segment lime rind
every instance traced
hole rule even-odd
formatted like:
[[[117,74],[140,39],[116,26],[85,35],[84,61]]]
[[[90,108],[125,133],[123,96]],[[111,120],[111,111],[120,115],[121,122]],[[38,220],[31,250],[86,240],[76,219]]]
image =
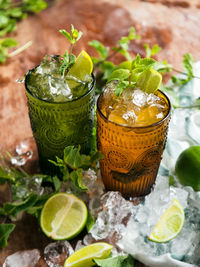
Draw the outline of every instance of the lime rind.
[[[49,237],[55,240],[71,239],[78,235],[83,229],[86,225],[88,213],[87,208],[84,202],[72,194],[62,193],[58,193],[49,198],[45,204],[42,210],[40,218],[40,225],[43,232]],[[68,204],[62,202],[67,202],[68,200]],[[76,205],[76,207],[72,206]],[[56,208],[58,209],[56,212]],[[76,209],[79,208],[79,212],[78,209]]]
[[[177,199],[174,199],[172,203],[161,217],[149,236],[148,239],[154,242],[161,243],[170,241],[178,235],[182,229],[185,221],[185,217],[184,210],[180,204]]]
[[[107,243],[103,242],[98,242],[84,247],[80,249],[75,252],[69,257],[66,260],[64,264],[64,267],[86,267],[94,266],[95,264],[93,261],[93,259],[103,259],[107,258],[110,254],[113,247],[113,246]]]
[[[136,85],[138,87],[143,91],[149,94],[154,92],[159,89],[160,86],[162,81],[162,75],[158,72],[152,69],[153,68],[148,68],[150,69],[144,70],[139,76]]]

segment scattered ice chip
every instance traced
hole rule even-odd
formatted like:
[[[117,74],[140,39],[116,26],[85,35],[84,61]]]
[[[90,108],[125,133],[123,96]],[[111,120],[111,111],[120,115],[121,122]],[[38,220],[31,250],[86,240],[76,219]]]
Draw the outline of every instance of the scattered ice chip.
[[[55,242],[51,243],[45,247],[44,252],[44,259],[48,266],[51,267],[62,267],[66,258],[70,256],[74,251],[72,247],[68,241],[57,241],[59,242]]]
[[[4,263],[3,262],[3,267],[35,267],[39,260],[41,256],[39,250],[35,249],[32,250],[20,251],[13,254],[7,257]]]

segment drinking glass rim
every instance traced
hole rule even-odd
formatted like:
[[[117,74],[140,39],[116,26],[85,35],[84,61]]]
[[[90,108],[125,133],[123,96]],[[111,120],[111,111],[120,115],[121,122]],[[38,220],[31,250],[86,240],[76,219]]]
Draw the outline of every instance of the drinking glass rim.
[[[71,103],[79,100],[85,97],[90,94],[90,93],[93,89],[95,85],[95,77],[93,73],[91,74],[92,78],[92,83],[90,88],[89,91],[88,91],[83,95],[75,99],[73,99],[69,101],[64,101],[54,102],[38,98],[39,97],[34,96],[31,92],[28,87],[27,81],[27,77],[29,74],[31,72],[39,66],[38,64],[37,66],[27,72],[27,74],[25,74],[25,81],[24,79],[25,87],[26,91],[34,98],[42,102],[46,102],[45,103],[56,105],[54,104],[62,104]]]
[[[166,115],[159,121],[155,123],[145,126],[130,126],[126,124],[122,124],[114,122],[108,119],[102,112],[99,105],[100,100],[104,92],[104,91],[100,94],[97,100],[97,110],[102,118],[107,122],[114,124],[114,125],[129,129],[141,129],[152,128],[160,124],[170,116],[171,110],[171,103],[168,97],[165,93],[160,90],[157,90],[162,94],[163,94],[166,99],[168,103],[168,111]]]

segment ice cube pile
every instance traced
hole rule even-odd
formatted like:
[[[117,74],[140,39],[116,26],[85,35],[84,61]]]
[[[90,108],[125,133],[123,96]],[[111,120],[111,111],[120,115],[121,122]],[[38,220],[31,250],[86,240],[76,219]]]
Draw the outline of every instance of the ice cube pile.
[[[130,254],[134,257],[148,266],[171,267],[191,267],[200,266],[200,192],[194,192],[191,187],[177,187],[169,186],[168,177],[158,175],[155,187],[151,193],[144,198],[136,199],[132,202],[125,200],[119,192],[108,192],[103,195],[103,185],[99,184],[97,189],[98,180],[93,171],[90,171],[84,174],[84,181],[89,188],[88,192],[83,193],[82,199],[89,201],[88,205],[91,213],[96,219],[95,223],[88,234],[81,240],[79,240],[73,249],[68,241],[61,241],[50,243],[44,250],[44,259],[40,258],[37,251],[37,257],[38,261],[42,259],[48,267],[62,267],[65,260],[73,251],[97,241],[106,241],[115,246],[115,249],[112,251],[113,255],[120,254]],[[185,211],[185,221],[184,226],[180,234],[172,240],[166,243],[156,243],[148,240],[148,236],[162,214],[174,198],[178,199]],[[8,257],[5,261],[3,267],[15,267],[16,259],[19,258],[19,263],[23,261],[23,266],[39,266],[37,265],[30,265],[30,259],[36,253],[34,249],[31,253],[31,251],[18,252]],[[31,254],[27,259],[27,253]],[[72,188],[71,192],[75,193]]]
[[[149,94],[142,91],[140,89],[134,88],[124,90],[120,96],[115,96],[115,90],[118,83],[117,81],[113,81],[104,89],[103,99],[101,103],[101,109],[105,117],[114,122],[119,124],[131,126],[145,126],[153,124],[161,120],[165,117],[168,112],[168,106],[166,102],[161,93],[157,92],[154,94]]]
[[[75,77],[66,74],[62,75],[60,72],[61,62],[61,58],[58,56],[48,56],[43,59],[40,65],[33,69],[29,71],[26,75],[26,86],[33,96],[42,100],[50,102],[65,102],[70,101],[84,95],[88,92],[91,85],[92,79],[91,77],[86,77],[85,81],[81,81]]]

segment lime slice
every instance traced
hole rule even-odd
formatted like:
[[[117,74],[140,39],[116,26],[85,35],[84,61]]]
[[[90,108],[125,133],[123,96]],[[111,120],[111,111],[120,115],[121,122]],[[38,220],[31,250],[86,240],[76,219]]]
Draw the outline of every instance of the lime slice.
[[[80,82],[84,82],[89,80],[90,79],[91,81],[91,74],[93,70],[93,63],[90,56],[83,50],[81,52],[76,59],[75,63],[72,66],[69,70],[66,77],[67,82],[70,88],[72,89],[78,85],[80,85]]]
[[[200,146],[191,146],[182,152],[179,156],[176,162],[175,169],[175,173],[180,183],[185,186],[190,186],[196,191],[200,191]]]
[[[58,193],[48,199],[43,208],[41,214],[40,221],[40,225],[44,233],[49,237],[55,240],[71,239],[72,238],[79,234],[84,227],[86,223],[87,219],[87,208],[83,201],[78,198],[72,194]]]
[[[184,221],[185,217],[183,208],[178,201],[179,200],[173,199],[172,203],[161,217],[148,238],[152,241],[157,242],[166,242],[176,237],[181,230],[184,224]]]
[[[97,265],[93,262],[92,258],[93,259],[103,259],[107,258],[110,254],[111,250],[112,250],[113,246],[107,243],[103,242],[99,242],[84,247],[78,250],[74,253],[68,258],[67,259],[64,264],[64,267],[88,267]]]
[[[136,86],[137,86],[143,91],[149,94],[152,93],[153,93],[159,88],[162,81],[162,75],[158,72],[151,68],[144,71],[139,75]]]

